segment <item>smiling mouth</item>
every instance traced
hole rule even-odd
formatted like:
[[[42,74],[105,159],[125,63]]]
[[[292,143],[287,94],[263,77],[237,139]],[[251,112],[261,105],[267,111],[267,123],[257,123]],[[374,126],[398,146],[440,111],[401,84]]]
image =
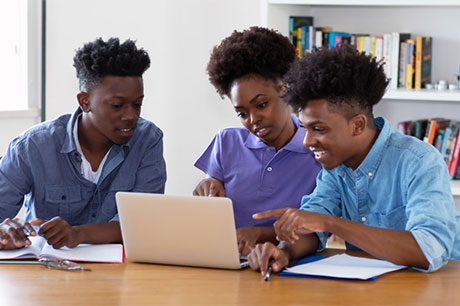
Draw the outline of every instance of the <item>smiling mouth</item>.
[[[133,135],[135,128],[123,128],[119,129],[120,133],[121,136],[124,137],[131,137]]]
[[[310,150],[314,153],[315,159],[319,160],[320,159],[326,154],[326,151],[324,150],[320,150],[310,147]]]

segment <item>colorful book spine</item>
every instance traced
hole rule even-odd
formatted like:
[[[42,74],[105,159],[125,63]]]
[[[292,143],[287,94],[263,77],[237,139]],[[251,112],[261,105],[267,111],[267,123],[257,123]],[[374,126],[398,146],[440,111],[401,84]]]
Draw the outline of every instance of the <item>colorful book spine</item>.
[[[426,37],[418,36],[416,39],[416,57],[415,80],[415,84],[414,89],[421,89],[427,83],[431,83],[431,73],[432,41],[431,37]]]
[[[453,149],[452,159],[449,165],[448,164],[449,173],[451,177],[455,177],[456,171],[457,173],[457,168],[459,159],[460,151],[460,143],[458,135],[457,134],[455,145]]]
[[[415,55],[414,57],[415,45],[415,41],[411,39],[408,39],[407,42],[408,46],[407,51],[408,52],[406,70],[406,84],[405,88],[407,89],[411,89],[413,88],[414,78],[414,63]]]
[[[376,61],[378,62],[382,60],[383,58],[383,37],[379,36],[377,37],[376,38],[376,42],[375,53]]]
[[[434,143],[434,139],[436,135],[437,127],[437,122],[436,120],[432,120],[429,122],[429,126],[427,126],[426,136],[424,137],[424,141],[430,144],[432,144]]]
[[[405,88],[406,81],[407,61],[408,54],[407,51],[407,42],[401,42],[400,46],[400,50],[399,69],[399,74],[398,87],[403,88]]]
[[[384,34],[383,39],[383,57],[385,62],[384,71],[387,77],[390,78],[391,76],[391,56],[392,52],[391,47],[392,49],[392,44],[391,39],[392,41],[392,35],[390,34]]]
[[[395,89],[397,88],[399,83],[400,65],[400,43],[409,39],[411,34],[407,33],[404,33],[394,32],[391,34],[392,38],[391,61],[391,75],[390,88]]]

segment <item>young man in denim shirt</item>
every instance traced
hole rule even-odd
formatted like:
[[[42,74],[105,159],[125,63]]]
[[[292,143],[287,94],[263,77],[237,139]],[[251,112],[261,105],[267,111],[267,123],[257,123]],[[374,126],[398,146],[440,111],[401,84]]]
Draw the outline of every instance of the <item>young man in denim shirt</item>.
[[[68,114],[51,121],[37,125],[12,141],[0,162],[0,221],[0,249],[20,248],[30,243],[25,234],[37,235],[32,225],[39,226],[38,234],[44,237],[55,249],[65,246],[74,247],[81,243],[101,243],[122,242],[115,200],[115,192],[128,191],[163,193],[166,179],[165,163],[163,157],[162,131],[151,122],[139,117],[144,96],[142,75],[150,65],[150,59],[146,51],[137,48],[134,42],[130,40],[120,43],[116,37],[105,41],[98,39],[85,45],[75,53],[74,62],[81,91],[77,95],[79,107],[72,115]],[[18,213],[23,203],[26,207],[25,220],[11,219]]]
[[[380,101],[388,83],[380,63],[348,46],[337,48],[316,50],[306,56],[286,77],[289,90],[285,99],[293,108],[299,111],[299,119],[307,130],[304,145],[311,148],[323,168],[318,177],[316,189],[312,194],[304,197],[300,209],[282,209],[263,212],[253,216],[257,219],[271,217],[279,218],[274,227],[280,244],[276,247],[272,244],[257,245],[249,257],[251,267],[265,273],[269,259],[274,258],[272,269],[277,272],[287,265],[289,261],[321,250],[325,247],[329,233],[337,234],[347,241],[347,247],[357,247],[377,257],[397,264],[411,266],[423,271],[436,271],[450,259],[460,260],[460,217],[456,210],[451,192],[447,168],[440,153],[432,146],[413,137],[400,134],[383,118],[373,118],[372,107]]]

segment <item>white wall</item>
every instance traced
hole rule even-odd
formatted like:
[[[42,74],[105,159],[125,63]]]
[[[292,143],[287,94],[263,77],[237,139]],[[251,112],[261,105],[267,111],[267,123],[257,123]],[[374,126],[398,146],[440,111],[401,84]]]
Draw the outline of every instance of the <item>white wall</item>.
[[[193,163],[204,150],[219,129],[240,124],[228,100],[221,100],[208,80],[205,69],[212,48],[235,29],[243,29],[260,23],[260,11],[259,0],[112,0],[47,0],[47,83],[46,90],[47,100],[46,113],[47,119],[52,119],[63,113],[73,112],[77,105],[75,96],[78,88],[72,61],[76,49],[98,37],[106,38],[116,36],[124,39],[128,38],[137,39],[139,45],[149,52],[152,62],[151,67],[144,76],[145,97],[142,116],[154,122],[163,130],[168,177],[165,191],[170,194],[189,194],[204,175],[193,167]]]

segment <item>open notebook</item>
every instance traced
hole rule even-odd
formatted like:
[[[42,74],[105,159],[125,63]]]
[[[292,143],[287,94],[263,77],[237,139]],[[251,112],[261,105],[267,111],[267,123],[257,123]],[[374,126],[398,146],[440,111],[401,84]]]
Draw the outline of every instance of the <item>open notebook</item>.
[[[29,236],[29,240],[33,243],[29,246],[15,250],[0,250],[0,260],[5,260],[4,263],[8,263],[8,260],[49,258],[60,259],[83,262],[120,263],[124,261],[123,247],[121,244],[99,244],[95,245],[87,244],[81,244],[74,248],[70,248],[64,247],[59,249],[55,249],[47,243],[45,238],[38,236]]]

